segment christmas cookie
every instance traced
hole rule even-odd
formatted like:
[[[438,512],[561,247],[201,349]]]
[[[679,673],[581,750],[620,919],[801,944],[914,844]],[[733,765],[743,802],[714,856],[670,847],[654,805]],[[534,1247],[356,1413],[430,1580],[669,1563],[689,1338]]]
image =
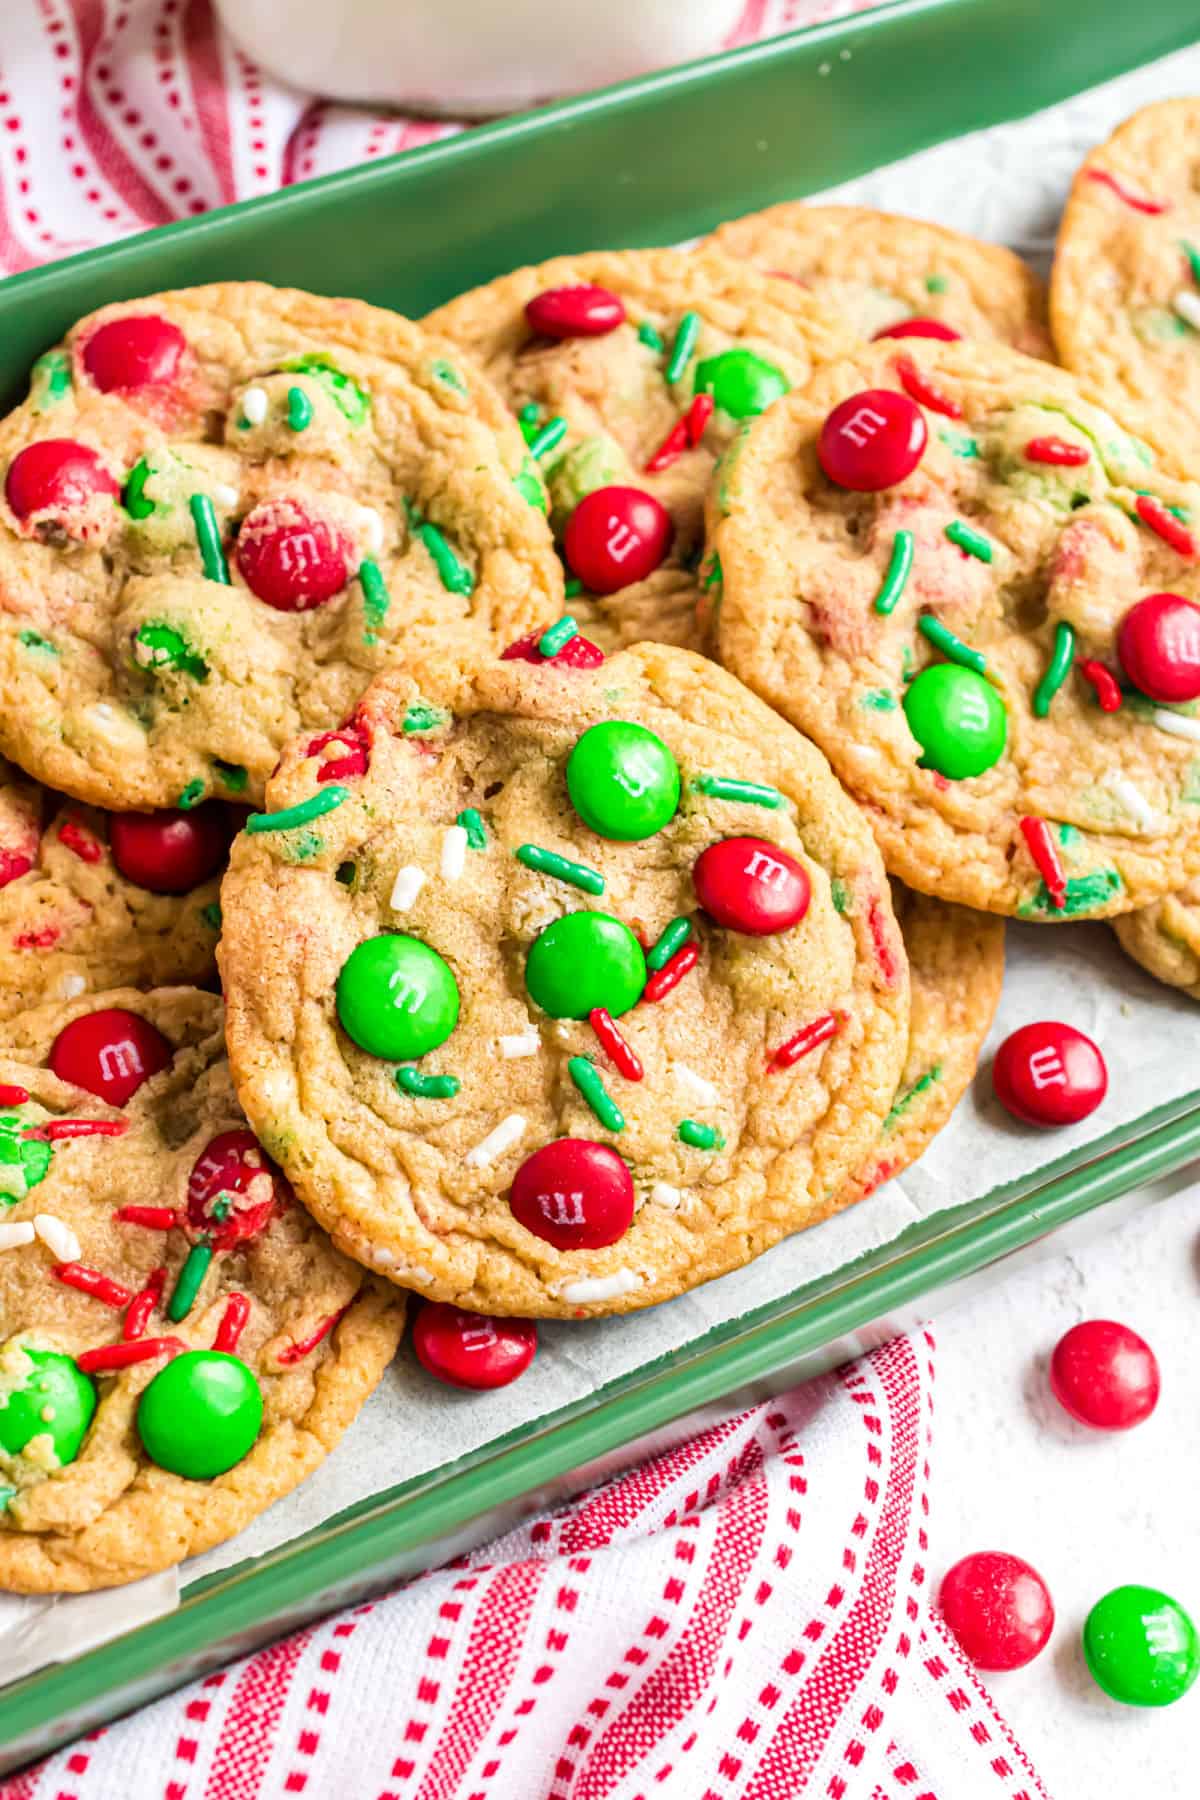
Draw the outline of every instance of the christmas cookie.
[[[96,989],[207,981],[215,972],[215,947],[220,925],[219,879],[235,824],[231,810],[212,802],[192,810],[141,814],[106,814],[48,793],[0,759],[0,1017],[52,999],[68,999]]]
[[[543,515],[546,493],[500,400],[460,355],[401,318],[355,301],[331,300],[254,283],[227,283],[112,306],[84,320],[35,367],[29,399],[0,425],[0,750],[51,787],[112,810],[189,807],[209,796],[257,801],[283,742],[300,728],[338,725],[375,672],[398,654],[415,663],[428,643],[453,641],[465,654],[502,644],[561,607],[561,573]]]
[[[125,990],[21,1014],[0,1032],[0,1587],[25,1592],[81,1591],[134,1579],[229,1538],[319,1465],[377,1382],[399,1339],[403,1314],[399,1295],[335,1252],[259,1147],[235,1101],[223,1053],[221,1002],[179,987],[147,994]]]
[[[645,1307],[746,1262],[780,1238],[837,1210],[846,1178],[874,1144],[900,1079],[909,1016],[905,953],[872,834],[815,749],[726,674],[688,651],[644,643],[592,669],[568,659],[569,644],[548,659],[499,661],[447,677],[434,705],[399,674],[382,679],[363,700],[359,772],[324,783],[326,747],[297,741],[235,849],[223,891],[227,923],[221,951],[234,1079],[256,1130],[340,1248],[432,1298],[488,1313],[580,1317]],[[297,842],[318,839],[298,866]]]
[[[757,274],[719,254],[655,250],[588,254],[521,269],[458,298],[428,317],[425,325],[457,343],[479,363],[507,398],[549,483],[553,525],[562,542],[575,616],[604,647],[648,638],[699,648],[696,611],[702,583],[703,501],[715,457],[739,422],[807,380],[814,362],[849,348],[849,334],[804,291]]]
[[[1000,341],[1035,356],[1050,356],[1044,285],[1013,252],[921,220],[859,208],[788,202],[723,224],[709,241],[728,254],[803,284],[821,303],[840,315],[857,336],[956,338]]]
[[[1115,920],[1113,926],[1122,948],[1148,972],[1166,984],[1183,990],[1195,999],[1200,1000],[1200,880],[1195,880],[1182,889],[1151,905]]]
[[[867,810],[890,870],[916,889],[982,909],[1047,921],[1125,912],[1181,885],[1200,865],[1200,608],[1200,490],[1087,401],[1070,375],[997,345],[882,342],[819,374],[734,441],[719,470],[712,503],[712,539],[718,562],[720,659],[825,750],[841,779]]]
[[[1051,318],[1056,350],[1064,365],[1084,377],[1101,399],[1190,469],[1200,468],[1200,117],[1200,98],[1158,102],[1136,113],[1086,159],[1075,178],[1059,232],[1051,281]]]

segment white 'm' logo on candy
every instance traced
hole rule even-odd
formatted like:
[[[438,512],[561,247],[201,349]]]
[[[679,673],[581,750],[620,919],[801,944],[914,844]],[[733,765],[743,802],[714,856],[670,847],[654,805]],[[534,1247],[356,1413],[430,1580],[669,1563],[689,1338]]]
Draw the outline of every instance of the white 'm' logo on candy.
[[[584,1196],[582,1191],[563,1192],[554,1191],[543,1193],[539,1198],[540,1207],[545,1218],[554,1225],[582,1225],[586,1222],[584,1212]]]
[[[1055,1049],[1049,1047],[1032,1054],[1029,1060],[1030,1072],[1035,1088],[1039,1090],[1054,1085],[1066,1085],[1067,1078],[1064,1066],[1058,1053]]]
[[[861,448],[871,440],[878,432],[886,427],[887,422],[884,417],[872,408],[865,406],[860,408],[844,423],[842,430],[855,446]]]
[[[144,1068],[135,1044],[128,1039],[117,1044],[107,1046],[99,1052],[99,1065],[101,1077],[104,1081],[121,1080],[144,1074]]]
[[[490,1323],[483,1322],[464,1329],[460,1340],[463,1350],[473,1353],[490,1349],[498,1340],[498,1334]]]
[[[401,970],[394,970],[388,978],[387,986],[395,1009],[402,1012],[412,1012],[418,1009],[424,997],[422,990],[411,982]]]
[[[281,569],[286,576],[302,575],[309,566],[320,562],[322,551],[315,535],[310,529],[300,532],[291,532],[281,537],[277,552]]]
[[[607,527],[610,533],[607,542],[607,550],[615,562],[621,562],[637,547],[639,541],[635,533],[615,515],[610,515],[607,522]]]
[[[784,864],[761,851],[755,850],[744,869],[744,873],[749,877],[761,880],[764,885],[779,888],[786,883],[788,872]]]

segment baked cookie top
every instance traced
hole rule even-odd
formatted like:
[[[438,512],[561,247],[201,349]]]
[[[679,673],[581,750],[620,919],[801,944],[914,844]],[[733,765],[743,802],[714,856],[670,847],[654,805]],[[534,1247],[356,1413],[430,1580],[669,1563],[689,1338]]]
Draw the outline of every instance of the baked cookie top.
[[[1200,1000],[1200,883],[1199,879],[1163,899],[1113,921],[1113,928],[1124,951],[1157,979]]]
[[[578,1317],[624,1311],[663,1300],[749,1260],[779,1238],[835,1211],[845,1178],[871,1147],[892,1101],[905,1052],[909,977],[881,863],[865,820],[840,790],[821,754],[730,677],[692,652],[643,643],[590,670],[554,660],[448,667],[432,702],[397,672],[373,686],[361,705],[362,773],[327,783],[322,750],[298,740],[268,788],[270,810],[237,840],[223,890],[226,925],[219,956],[229,1002],[228,1035],[237,1088],[257,1131],[340,1248],[432,1298],[491,1313]]]
[[[257,801],[283,742],[299,729],[339,723],[375,673],[398,654],[417,659],[430,640],[478,653],[561,611],[561,573],[542,512],[546,496],[501,400],[458,354],[400,317],[352,300],[332,300],[258,283],[221,283],[108,307],[79,322],[62,347],[38,359],[28,400],[0,424],[0,750],[52,787],[113,810],[194,805],[209,794]]]
[[[913,887],[977,908],[1048,920],[1123,912],[1182,884],[1200,863],[1200,612],[1195,608],[1200,492],[1091,403],[1070,375],[997,345],[879,343],[828,369],[737,438],[717,472],[711,533],[720,568],[719,650],[725,664],[819,744],[869,814],[890,870]]]
[[[1161,101],[1137,112],[1086,158],[1075,178],[1059,230],[1050,288],[1051,321],[1056,351],[1064,365],[1086,378],[1101,399],[1191,472],[1200,470],[1200,98]]]
[[[572,607],[584,628],[606,649],[648,638],[699,649],[696,617],[703,538],[703,499],[716,456],[739,422],[807,380],[814,362],[848,350],[852,336],[804,290],[767,278],[714,251],[639,250],[564,257],[514,272],[457,298],[427,317],[425,325],[468,351],[502,391],[518,418],[550,486],[553,526],[563,541]]]
[[[52,794],[0,759],[0,1018],[51,1000],[118,986],[155,986],[206,981],[215,974],[215,947],[220,925],[219,884],[236,818],[232,810],[212,801],[193,810],[142,814],[108,814]]]
[[[950,335],[1002,342],[1033,356],[1051,356],[1044,283],[1014,252],[922,220],[862,208],[786,202],[720,225],[708,242],[767,271],[803,283],[818,301],[838,314],[859,337],[911,334],[904,327],[929,323]]]
[[[401,1296],[335,1252],[257,1145],[234,1098],[223,1053],[221,1001],[178,987],[147,994],[124,990],[21,1014],[0,1032],[0,1588],[27,1592],[81,1591],[131,1580],[228,1539],[321,1462],[377,1382],[399,1339],[403,1316]]]

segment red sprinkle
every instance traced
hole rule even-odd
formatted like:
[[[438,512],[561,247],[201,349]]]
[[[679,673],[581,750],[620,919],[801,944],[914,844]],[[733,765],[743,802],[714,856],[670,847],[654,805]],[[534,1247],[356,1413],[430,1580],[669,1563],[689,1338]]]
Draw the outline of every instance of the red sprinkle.
[[[689,438],[686,418],[680,418],[673,426],[658,448],[645,465],[645,472],[652,473],[660,472],[674,463],[689,445]]]
[[[1025,447],[1024,456],[1030,462],[1060,466],[1084,466],[1090,459],[1090,453],[1086,447],[1052,435],[1031,439]]]
[[[173,1208],[129,1204],[118,1209],[115,1216],[118,1221],[139,1225],[153,1230],[171,1230],[178,1222],[178,1216]]]
[[[102,859],[103,851],[101,844],[75,821],[67,820],[60,829],[59,838],[62,844],[87,864],[96,864]]]
[[[6,849],[0,849],[0,888],[28,872],[33,866],[33,859],[25,853]]]
[[[25,1128],[20,1135],[24,1138],[51,1142],[93,1136],[121,1136],[128,1128],[128,1120],[122,1119],[109,1121],[103,1120],[58,1119],[41,1126]]]
[[[162,1355],[169,1356],[184,1352],[187,1347],[182,1340],[173,1335],[157,1338],[143,1338],[118,1343],[82,1353],[75,1359],[82,1372],[92,1374],[113,1372]]]
[[[248,1320],[250,1312],[250,1302],[245,1294],[235,1293],[230,1296],[214,1337],[213,1350],[230,1354],[234,1353],[241,1334]]]
[[[777,1048],[768,1058],[768,1068],[786,1069],[836,1035],[841,1025],[841,1019],[834,1013],[827,1013],[810,1022]]]
[[[715,408],[715,401],[712,395],[700,394],[694,398],[684,421],[687,431],[688,441],[691,446],[697,445],[701,439]]]
[[[336,1326],[349,1309],[349,1303],[344,1307],[324,1320],[307,1339],[292,1344],[279,1353],[277,1360],[280,1364],[287,1365],[295,1364],[313,1351]]]
[[[130,1304],[123,1323],[122,1338],[128,1342],[142,1337],[146,1330],[151,1314],[161,1298],[165,1286],[166,1270],[162,1266],[152,1271],[143,1290],[136,1295]]]
[[[1180,555],[1188,559],[1194,559],[1200,552],[1193,534],[1176,518],[1162,502],[1151,496],[1143,495],[1137,498],[1136,509],[1139,519]]]
[[[0,1084],[0,1106],[18,1106],[27,1102],[30,1097],[28,1090],[16,1084]]]
[[[1066,878],[1049,825],[1044,819],[1025,815],[1020,821],[1020,828],[1033,861],[1042,877],[1053,907],[1057,910],[1064,906],[1066,898]]]
[[[1080,673],[1095,689],[1101,711],[1111,713],[1120,709],[1123,697],[1119,684],[1109,669],[1101,662],[1095,659],[1084,659],[1078,665]]]
[[[624,1038],[608,1012],[602,1008],[595,1008],[589,1014],[589,1022],[599,1042],[621,1074],[630,1081],[641,1081],[644,1077],[643,1065],[634,1051]]]
[[[323,762],[317,773],[318,783],[334,780],[342,780],[366,774],[368,767],[368,742],[353,724],[318,735],[310,742],[305,753],[308,758],[319,756],[329,744],[338,744],[345,749],[346,754]]]
[[[1107,186],[1127,205],[1137,211],[1151,215],[1160,215],[1170,210],[1170,202],[1158,201],[1133,194],[1108,170],[1100,169],[1089,169],[1087,173],[1089,179]]]
[[[52,1272],[60,1282],[87,1294],[114,1308],[125,1308],[132,1299],[131,1289],[103,1275],[100,1271],[77,1262],[68,1262],[55,1265]]]
[[[886,985],[890,987],[895,985],[899,975],[899,967],[897,963],[893,944],[888,935],[880,910],[879,899],[874,899],[869,910],[868,921],[881,974]]]
[[[695,941],[690,941],[682,946],[662,967],[651,975],[646,984],[642,997],[644,1002],[655,1003],[671,991],[698,961],[699,951]]]
[[[951,418],[960,419],[964,416],[962,407],[928,380],[908,357],[898,357],[894,365],[902,386],[910,398],[934,411]]]
[[[33,950],[50,948],[56,943],[62,934],[61,926],[48,925],[40,929],[24,931],[16,935],[13,940],[14,948],[21,950]]]

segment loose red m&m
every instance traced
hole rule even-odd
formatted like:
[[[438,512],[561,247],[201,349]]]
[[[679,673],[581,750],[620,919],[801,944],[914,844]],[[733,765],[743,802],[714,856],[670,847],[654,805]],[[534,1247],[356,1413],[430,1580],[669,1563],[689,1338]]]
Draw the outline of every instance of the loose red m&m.
[[[42,514],[60,521],[63,515],[82,508],[95,496],[119,497],[120,487],[93,449],[73,439],[40,439],[20,451],[9,466],[5,482],[5,496],[14,514],[23,521]]]
[[[873,333],[875,340],[908,338],[912,337],[948,341],[958,341],[962,334],[942,321],[925,317],[910,317]]]
[[[946,1624],[969,1660],[979,1669],[987,1671],[1013,1670],[1027,1665],[1042,1651],[1052,1632],[1055,1616],[1050,1594],[1041,1576],[1025,1560],[1005,1552],[982,1552],[965,1556],[948,1571],[940,1587],[939,1607]]]
[[[103,392],[132,391],[146,387],[166,385],[173,380],[187,351],[187,341],[180,329],[160,316],[131,314],[110,320],[91,334],[84,347],[82,358],[84,368],[96,386]]]
[[[715,843],[703,851],[693,867],[693,883],[700,904],[719,925],[751,935],[766,935],[786,930],[804,918],[810,904],[811,886],[807,872],[796,859],[768,840],[748,836],[731,838]]]
[[[1052,1391],[1065,1410],[1078,1422],[1102,1430],[1126,1430],[1144,1421],[1154,1410],[1160,1394],[1159,1366],[1153,1351],[1140,1335],[1118,1322],[1096,1318],[1074,1326],[1058,1341],[1051,1358],[1049,1374]]]
[[[673,533],[671,517],[657,499],[637,488],[616,485],[600,488],[585,496],[573,510],[564,535],[564,552],[571,570],[593,594],[609,594],[646,578],[658,568],[668,553]]]
[[[1200,607],[1179,595],[1160,591],[1143,597],[1124,615],[1118,631],[1117,650],[1122,669],[1135,687],[1149,698],[1164,703],[1181,703],[1200,697]]]
[[[79,1086],[117,1108],[125,1104],[144,1082],[167,1066],[175,1053],[168,1039],[142,1016],[124,1009],[106,1008],[77,1017],[61,1031],[50,1049],[49,1065],[55,1076]]]
[[[562,1138],[548,1144],[528,1157],[515,1174],[509,1197],[510,1210],[521,1225],[556,1248],[565,1251],[600,1249],[616,1242],[627,1232],[634,1216],[635,1199],[632,1179],[624,1160],[608,1146],[590,1140]]]
[[[243,1128],[220,1133],[211,1140],[196,1161],[189,1176],[186,1193],[188,1225],[208,1236],[216,1250],[225,1250],[262,1232],[280,1204],[282,1179],[265,1154],[252,1132]],[[233,1204],[221,1205],[223,1198]]]
[[[456,1387],[481,1390],[500,1388],[517,1379],[531,1363],[537,1351],[537,1327],[533,1321],[472,1313],[444,1303],[425,1302],[413,1325],[413,1349],[423,1367],[434,1377]]]
[[[231,836],[229,816],[217,802],[188,811],[173,809],[147,814],[140,813],[112,814],[109,821],[109,840],[115,866],[128,881],[148,891],[161,894],[181,894],[191,890],[215,874],[225,859]]]
[[[1001,1044],[994,1061],[992,1075],[995,1094],[1009,1112],[1026,1123],[1043,1126],[1056,1126],[1080,1122],[1097,1108],[1107,1092],[1107,1070],[1101,1051],[1089,1037],[1071,1026],[1058,1021],[1041,1021],[1019,1028]]]
[[[346,585],[350,577],[349,545],[339,532],[326,521],[314,516],[294,499],[267,501],[253,508],[242,523],[236,546],[237,565],[251,593],[275,609],[290,612],[306,611],[327,602]]]
[[[564,339],[576,336],[602,336],[612,331],[624,321],[626,314],[624,304],[618,296],[600,286],[584,284],[550,289],[536,296],[526,304],[525,311],[529,326],[542,337]]]
[[[851,396],[827,414],[817,442],[817,457],[826,476],[838,486],[855,491],[880,491],[905,479],[919,463],[927,443],[927,427],[922,409],[907,395],[890,389],[867,389]]]

